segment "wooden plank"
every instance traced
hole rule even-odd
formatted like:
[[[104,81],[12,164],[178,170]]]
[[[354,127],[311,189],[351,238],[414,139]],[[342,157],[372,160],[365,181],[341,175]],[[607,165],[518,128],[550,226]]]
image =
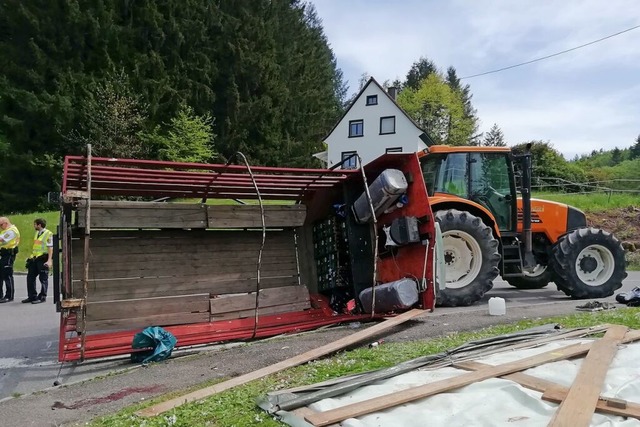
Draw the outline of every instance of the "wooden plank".
[[[160,314],[141,317],[137,317],[122,319],[112,319],[91,321],[87,321],[86,326],[86,331],[98,331],[119,329],[119,330],[143,328],[150,326],[167,326],[185,324],[202,323],[209,322],[209,314],[205,312],[199,313],[180,313]],[[79,332],[81,330],[82,322],[80,321],[76,327]]]
[[[257,205],[211,205],[143,202],[99,202],[91,204],[91,227],[104,228],[233,228],[262,227],[261,208]],[[264,205],[265,226],[270,227],[294,227],[302,225],[306,216],[306,205]],[[86,210],[85,205],[81,204],[78,210],[78,227],[85,227],[85,222],[82,215]]]
[[[168,263],[156,262],[152,262],[136,265],[113,266],[105,265],[91,266],[89,280],[117,278],[138,277],[147,277],[193,275],[209,275],[214,276],[229,273],[239,273],[244,274],[257,272],[257,265],[248,263],[235,265],[213,260],[209,263],[189,262]],[[297,274],[297,265],[294,261],[285,259],[278,263],[262,265],[260,271],[268,276],[275,275],[267,273],[278,273],[282,275],[292,275]],[[79,277],[82,272],[81,267],[75,265],[72,273],[74,278]]]
[[[527,388],[543,393],[542,399],[556,403],[561,403],[569,392],[569,388],[556,383],[519,372],[503,376],[501,378],[513,381]],[[620,406],[616,404],[617,399],[600,396],[595,409],[597,412],[640,419],[640,404],[628,402],[624,401],[624,406]],[[454,366],[464,369],[471,370],[480,370],[492,365],[490,365],[474,361],[465,361],[463,362],[455,362]]]
[[[262,233],[259,229],[254,231],[248,230],[240,231],[232,230],[107,230],[93,232],[90,238],[92,249],[103,246],[113,246],[117,244],[125,245],[150,246],[155,247],[161,242],[171,242],[171,246],[202,244],[212,244],[212,242],[219,242],[223,244],[242,242],[260,245],[262,238]],[[268,230],[266,234],[266,244],[288,242],[293,244],[293,230]],[[79,236],[72,239],[73,250],[78,250],[82,248],[84,236]]]
[[[254,254],[231,253],[227,256],[219,253],[219,257],[209,253],[196,253],[184,252],[186,253],[133,255],[129,258],[123,257],[121,261],[114,260],[110,257],[102,257],[91,254],[90,261],[92,269],[109,268],[117,267],[119,270],[135,268],[139,265],[145,265],[151,263],[175,264],[188,262],[191,264],[209,264],[214,260],[222,262],[226,265],[251,265],[257,267],[257,252]],[[269,253],[265,253],[261,263],[263,265],[289,263],[296,263],[296,257],[292,250],[287,252]]]
[[[261,290],[258,297],[258,307],[262,308],[267,307],[300,303],[307,303],[310,308],[308,289],[304,286],[289,286]],[[210,300],[210,312],[212,315],[222,313],[249,310],[253,311],[256,305],[256,292],[247,294],[227,296],[229,297],[214,298]]]
[[[206,293],[216,295],[221,295],[233,293],[244,293],[254,291],[256,287],[256,282],[255,273],[251,273],[243,277],[235,273],[232,278],[217,276],[183,276],[143,278],[131,278],[96,281],[90,279],[88,288],[91,301],[125,300],[129,299]],[[287,286],[298,286],[298,276],[278,277],[269,277],[261,276],[260,285],[262,289]]]
[[[609,366],[615,355],[619,346],[629,328],[619,325],[612,325],[602,338],[595,342],[585,358],[577,375],[566,397],[562,402],[548,425],[556,427],[572,427],[589,426],[602,389]]]
[[[262,218],[260,206],[256,205],[207,205],[208,224],[210,228],[241,228],[262,227]],[[303,225],[306,217],[306,206],[301,204],[296,205],[263,205],[265,224],[268,227],[297,227]]]
[[[209,306],[209,294],[192,295],[125,300],[121,300],[101,302],[93,302],[89,301],[86,305],[86,315],[88,321],[114,319],[121,319],[152,316],[161,313],[165,314],[178,313],[208,312]]]
[[[210,312],[212,316],[218,314],[252,309],[256,304],[256,298],[255,293],[248,294],[234,295],[228,297],[214,298],[210,299]]]
[[[258,311],[258,317],[291,312],[302,311],[311,308],[309,300],[305,302],[301,302],[261,308]],[[212,315],[210,320],[212,321],[229,320],[254,317],[255,315],[255,309],[247,310],[221,313]]]
[[[90,223],[92,228],[116,228],[121,229],[132,228],[136,229],[143,228],[207,228],[207,220],[206,205],[184,205],[155,203],[156,209],[142,206],[126,207],[107,207],[95,206],[92,202]],[[79,209],[78,227],[85,227],[85,220],[82,215],[85,209]]]
[[[418,309],[414,309],[402,314],[333,342],[277,363],[208,387],[172,399],[137,411],[136,414],[144,417],[155,416],[186,403],[200,400],[215,394],[266,376],[285,369],[303,364],[367,339],[426,312]]]
[[[234,260],[247,259],[256,264],[258,260],[258,247],[252,248],[246,248],[235,246],[228,248],[209,248],[204,246],[202,247],[193,247],[183,250],[179,250],[169,247],[165,250],[149,252],[138,252],[130,251],[129,248],[117,248],[121,250],[117,250],[92,250],[89,259],[92,265],[99,264],[122,264],[129,263],[146,262],[150,260],[159,261],[174,261],[182,258],[201,262],[210,261],[214,259]],[[262,256],[262,261],[271,261],[281,258],[288,258],[295,259],[295,249],[292,244],[290,247],[274,248],[264,249]],[[77,259],[83,255],[81,251],[79,254],[74,253],[72,258]]]

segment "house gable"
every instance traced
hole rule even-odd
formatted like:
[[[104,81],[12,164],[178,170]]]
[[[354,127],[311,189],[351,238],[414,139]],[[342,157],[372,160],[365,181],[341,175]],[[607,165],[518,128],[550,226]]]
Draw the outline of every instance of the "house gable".
[[[391,96],[379,85],[375,79],[371,78],[364,86],[347,109],[342,118],[338,121],[324,141],[328,148],[327,158],[329,168],[341,162],[343,158],[354,152],[360,155],[364,164],[368,163],[386,152],[416,152],[426,147],[420,137],[425,133],[399,106]],[[352,167],[356,164],[351,160],[346,167]]]

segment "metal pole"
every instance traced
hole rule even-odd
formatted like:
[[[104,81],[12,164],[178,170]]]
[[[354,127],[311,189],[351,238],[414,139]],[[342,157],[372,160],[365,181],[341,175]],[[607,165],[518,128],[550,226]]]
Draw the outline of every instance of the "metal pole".
[[[91,196],[91,163],[92,159],[91,150],[91,144],[87,144],[87,181],[85,222],[84,241],[83,268],[83,300],[81,308],[82,317],[81,336],[80,361],[84,361],[86,334],[86,311],[88,292],[89,271],[90,241],[90,218]]]

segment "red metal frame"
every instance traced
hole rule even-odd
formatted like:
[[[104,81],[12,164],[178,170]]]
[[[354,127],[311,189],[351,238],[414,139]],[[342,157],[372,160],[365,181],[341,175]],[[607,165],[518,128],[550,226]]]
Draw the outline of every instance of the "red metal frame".
[[[91,195],[115,195],[160,197],[211,198],[257,198],[253,182],[254,178],[263,199],[282,200],[298,200],[311,197],[315,191],[332,187],[358,171],[347,170],[258,167],[250,167],[254,177],[249,175],[246,166],[171,162],[127,159],[91,158]],[[86,158],[78,156],[66,156],[62,186],[63,195],[72,190],[81,191],[86,190]]]
[[[358,179],[361,173],[357,170],[251,167],[251,176],[246,166],[230,165],[186,163],[127,159],[91,158],[91,197],[121,195],[132,196],[198,198],[233,198],[256,199],[255,182],[263,199],[310,201],[316,192],[344,184],[351,179]],[[286,333],[310,330],[321,326],[356,320],[365,321],[382,316],[337,314],[330,308],[326,296],[311,295],[313,309],[259,317],[257,326],[253,317],[249,318],[164,327],[177,337],[177,347],[265,337]],[[139,330],[106,333],[84,334],[85,352],[80,351],[81,338],[73,335],[76,330],[75,312],[63,310],[60,318],[59,361],[68,361],[127,354],[134,351],[131,347],[133,337]],[[392,268],[389,260],[380,262],[379,278],[385,281],[396,280],[409,274],[421,278],[425,251],[424,246],[418,245],[397,259]],[[87,190],[87,158],[78,156],[65,157],[62,187],[63,196]],[[385,156],[364,169],[370,173],[380,168],[395,167],[417,176],[421,173],[417,156],[413,154],[396,154]],[[408,197],[415,202],[424,197],[424,204],[415,203],[401,214],[423,217],[431,215],[423,183],[413,187]],[[423,308],[432,308],[434,303],[433,284],[429,281],[427,292],[423,292],[421,303]],[[427,222],[421,226],[421,232],[433,233],[433,224]],[[386,220],[400,215],[400,211]],[[427,274],[432,274],[430,265]]]

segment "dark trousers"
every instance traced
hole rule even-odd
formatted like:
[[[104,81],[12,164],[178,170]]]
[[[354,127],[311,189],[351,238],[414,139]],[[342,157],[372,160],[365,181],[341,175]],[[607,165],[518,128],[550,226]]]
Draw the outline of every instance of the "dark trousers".
[[[12,253],[5,253],[0,255],[0,299],[5,298],[10,300],[14,300],[14,286],[13,267],[15,259],[15,255]],[[3,295],[3,287],[6,287],[6,290]]]
[[[33,300],[40,298],[46,298],[47,295],[48,285],[49,268],[45,264],[49,256],[45,255],[28,261],[27,285],[28,299]],[[41,285],[41,289],[39,294],[37,293],[36,284],[36,278],[39,278]]]

